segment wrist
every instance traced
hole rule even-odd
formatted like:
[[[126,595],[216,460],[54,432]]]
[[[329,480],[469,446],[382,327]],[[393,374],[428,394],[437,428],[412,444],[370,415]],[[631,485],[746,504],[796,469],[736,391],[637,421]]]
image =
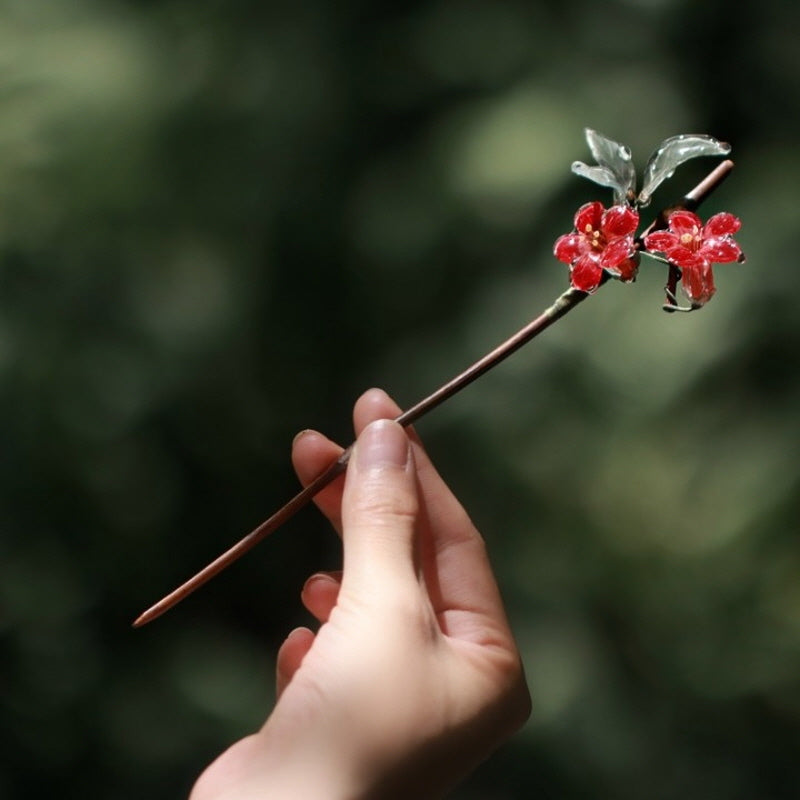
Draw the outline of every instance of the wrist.
[[[310,719],[287,718],[278,708],[257,735],[260,754],[260,783],[252,800],[296,800],[300,798],[318,798],[322,800],[365,800],[370,794],[351,747],[353,733],[340,725],[326,730],[326,722],[317,715]]]
[[[239,741],[218,757],[201,775],[194,786],[189,800],[297,800],[302,797],[317,800],[360,800],[368,796],[354,778],[348,761],[335,751],[310,729],[307,736],[299,736],[296,728],[291,730],[271,718],[260,731]],[[347,738],[339,733],[338,741]]]

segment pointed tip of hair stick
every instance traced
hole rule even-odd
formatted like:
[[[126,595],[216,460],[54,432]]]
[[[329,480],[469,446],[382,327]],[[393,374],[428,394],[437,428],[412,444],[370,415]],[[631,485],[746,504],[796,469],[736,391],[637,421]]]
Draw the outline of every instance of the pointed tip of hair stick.
[[[132,626],[134,628],[139,628],[147,624],[157,618],[162,613],[158,606],[156,605],[147,610],[140,615],[133,621]]]

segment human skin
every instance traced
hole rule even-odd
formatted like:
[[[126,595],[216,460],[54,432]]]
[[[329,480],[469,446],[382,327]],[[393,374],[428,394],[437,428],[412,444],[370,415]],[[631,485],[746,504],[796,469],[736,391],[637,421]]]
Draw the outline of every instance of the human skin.
[[[530,715],[530,698],[518,653],[480,534],[433,466],[414,433],[391,421],[401,411],[383,391],[370,389],[354,405],[354,423],[357,440],[346,474],[320,492],[314,501],[343,539],[343,572],[313,574],[302,589],[301,600],[321,625],[316,633],[302,627],[290,632],[277,654],[277,703],[260,731],[237,742],[210,765],[196,782],[190,800],[234,800],[320,798],[327,800],[359,800],[403,798],[439,798],[519,728]],[[342,448],[319,433],[305,430],[294,441],[291,460],[304,486],[342,452]]]

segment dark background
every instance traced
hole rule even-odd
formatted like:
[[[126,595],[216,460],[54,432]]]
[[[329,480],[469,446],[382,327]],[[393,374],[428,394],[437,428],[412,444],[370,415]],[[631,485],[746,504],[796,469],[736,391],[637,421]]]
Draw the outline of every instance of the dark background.
[[[733,143],[737,170],[704,209],[739,214],[748,264],[717,266],[718,296],[699,314],[662,314],[663,268],[645,262],[634,286],[609,285],[536,342],[418,425],[435,459],[487,538],[531,682],[536,711],[527,727],[454,794],[460,799],[683,798],[796,798],[800,779],[800,601],[797,257],[800,6],[787,1],[430,0],[393,6],[362,2],[218,0],[8,0],[0,13],[0,798],[172,798],[185,796],[200,769],[229,744],[261,724],[272,703],[274,652],[291,626],[310,623],[298,599],[306,575],[338,564],[338,541],[311,509],[158,623],[132,632],[131,619],[254,526],[295,491],[288,455],[293,433],[310,426],[349,442],[351,405],[364,388],[379,384],[408,406],[522,325],[566,287],[566,270],[550,253],[580,203],[610,196],[569,172],[572,159],[590,160],[581,131],[588,125],[630,145],[640,169],[659,141],[678,132],[706,132]],[[654,209],[691,187],[713,161],[685,165],[655,198]]]

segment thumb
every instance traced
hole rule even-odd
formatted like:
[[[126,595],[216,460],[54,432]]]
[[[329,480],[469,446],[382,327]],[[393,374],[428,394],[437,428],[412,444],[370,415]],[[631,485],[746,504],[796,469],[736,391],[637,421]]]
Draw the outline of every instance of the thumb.
[[[368,425],[359,436],[348,466],[342,502],[342,518],[344,553],[343,589],[357,588],[368,590],[373,587],[385,591],[387,582],[417,581],[414,557],[414,536],[419,505],[413,459],[410,443],[402,426],[391,420],[377,420]]]

